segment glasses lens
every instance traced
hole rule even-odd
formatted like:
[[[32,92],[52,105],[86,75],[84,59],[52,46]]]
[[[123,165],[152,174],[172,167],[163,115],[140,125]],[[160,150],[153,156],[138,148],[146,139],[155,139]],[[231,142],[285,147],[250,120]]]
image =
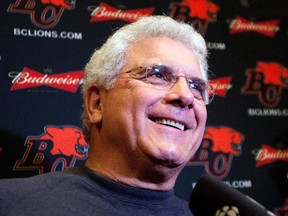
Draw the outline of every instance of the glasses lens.
[[[171,81],[173,76],[171,71],[165,66],[161,65],[157,65],[155,66],[146,68],[146,78],[147,82],[153,85],[158,86],[168,86]]]
[[[189,88],[190,89],[192,93],[195,98],[201,101],[204,101],[204,94],[206,86],[206,84],[202,79],[194,77],[195,78],[187,79],[187,80]]]
[[[151,67],[147,67],[146,70],[137,73],[139,79],[145,78],[147,83],[151,84],[157,87],[164,87],[176,82],[177,78],[173,73],[169,67],[162,65],[156,65]],[[193,95],[196,100],[202,103],[207,105],[212,102],[212,101],[214,97],[214,89],[212,85],[198,77],[192,77],[194,78],[187,79],[187,81],[189,88]],[[144,71],[145,75],[144,77],[143,77],[143,73]],[[146,69],[141,67],[140,67],[142,69]]]
[[[206,105],[210,104],[214,98],[215,92],[214,88],[213,87],[210,83],[207,83],[207,88],[206,92],[208,92],[204,95],[207,95],[205,99],[205,101]]]
[[[208,104],[213,100],[214,96],[214,91],[213,86],[201,79],[196,77],[187,80],[189,87],[191,91],[194,96],[198,101],[202,102],[207,105]]]

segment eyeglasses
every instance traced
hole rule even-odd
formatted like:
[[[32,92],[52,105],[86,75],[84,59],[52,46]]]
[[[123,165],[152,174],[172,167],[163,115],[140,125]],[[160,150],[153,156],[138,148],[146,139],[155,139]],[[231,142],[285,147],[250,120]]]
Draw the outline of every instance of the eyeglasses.
[[[213,99],[215,94],[213,86],[207,82],[200,78],[196,77],[187,78],[184,76],[177,76],[173,73],[172,69],[164,65],[159,64],[154,66],[140,67],[130,70],[123,73],[130,73],[134,72],[138,70],[138,73],[133,73],[132,78],[136,79],[141,80],[154,86],[161,89],[167,88],[171,88],[177,81],[178,77],[184,77],[191,92],[196,100],[201,103],[207,105],[211,103]]]

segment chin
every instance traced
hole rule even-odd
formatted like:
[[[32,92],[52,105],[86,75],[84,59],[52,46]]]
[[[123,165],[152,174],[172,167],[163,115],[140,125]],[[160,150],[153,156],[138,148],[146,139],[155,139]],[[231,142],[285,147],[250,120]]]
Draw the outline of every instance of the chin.
[[[161,156],[160,160],[162,164],[163,165],[170,168],[184,167],[186,165],[187,161],[187,159],[185,159],[189,156],[185,157],[182,156],[184,155],[179,152],[169,152],[167,155],[167,153]]]

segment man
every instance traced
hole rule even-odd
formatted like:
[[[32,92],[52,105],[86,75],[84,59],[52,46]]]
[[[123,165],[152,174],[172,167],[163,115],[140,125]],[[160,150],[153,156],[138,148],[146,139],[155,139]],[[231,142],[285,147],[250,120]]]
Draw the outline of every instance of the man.
[[[144,18],[137,22],[126,26],[115,32],[100,49],[96,50],[85,68],[83,91],[84,100],[83,131],[86,140],[90,145],[89,157],[85,163],[79,167],[65,171],[51,173],[23,179],[5,180],[0,184],[1,196],[1,215],[144,215],[170,215],[191,215],[187,203],[174,196],[173,187],[180,172],[199,147],[204,133],[207,114],[205,105],[212,101],[214,94],[213,89],[207,82],[206,46],[203,38],[188,25],[179,23],[168,17],[158,16]]]

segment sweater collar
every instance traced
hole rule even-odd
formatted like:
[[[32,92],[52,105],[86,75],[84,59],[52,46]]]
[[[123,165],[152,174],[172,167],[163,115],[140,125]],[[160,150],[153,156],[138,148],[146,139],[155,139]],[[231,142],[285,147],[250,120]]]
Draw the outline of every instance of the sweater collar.
[[[127,185],[122,184],[118,182],[113,181],[97,173],[86,166],[85,167],[84,163],[79,166],[72,169],[71,171],[76,174],[80,174],[82,176],[86,176],[87,183],[99,192],[107,196],[124,201],[130,202],[134,202],[146,204],[151,203],[159,204],[163,204],[166,202],[171,202],[175,198],[174,194],[174,190],[172,189],[168,191],[158,191],[143,189],[138,188]]]

